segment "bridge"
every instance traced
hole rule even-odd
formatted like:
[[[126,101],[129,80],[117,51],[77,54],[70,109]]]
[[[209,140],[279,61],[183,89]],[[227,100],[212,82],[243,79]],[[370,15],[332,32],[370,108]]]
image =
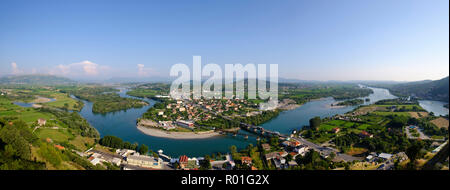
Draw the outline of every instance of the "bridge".
[[[299,141],[300,143],[309,147],[320,153],[321,155],[326,156],[331,155],[329,154],[334,153],[336,156],[334,160],[338,161],[342,161],[349,162],[357,160],[362,160],[363,158],[356,157],[346,154],[340,153],[338,150],[328,147],[321,146],[307,140],[301,137],[295,137],[291,139],[293,139]],[[267,130],[260,126],[256,126],[242,122],[240,122],[240,128],[255,134],[258,135],[268,137],[276,137],[286,139],[290,136],[288,136],[280,133],[276,131]],[[226,116],[220,115],[205,108],[205,107],[194,104],[194,105],[199,107],[203,109],[205,111],[213,114],[216,116],[221,117],[227,120],[233,120],[233,119]]]

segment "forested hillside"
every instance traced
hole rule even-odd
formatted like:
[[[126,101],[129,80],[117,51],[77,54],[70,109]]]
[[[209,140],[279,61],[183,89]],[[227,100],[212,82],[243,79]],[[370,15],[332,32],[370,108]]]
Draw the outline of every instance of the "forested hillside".
[[[0,84],[21,84],[42,85],[47,85],[66,84],[72,84],[76,83],[76,82],[67,78],[57,76],[49,75],[16,75],[12,76],[9,76],[0,78]]]
[[[449,77],[447,77],[442,79],[433,81],[428,80],[426,81],[422,81],[406,83],[393,85],[383,85],[379,87],[384,87],[389,89],[394,95],[399,96],[415,96],[421,99],[425,99],[436,100],[447,102],[449,101]]]

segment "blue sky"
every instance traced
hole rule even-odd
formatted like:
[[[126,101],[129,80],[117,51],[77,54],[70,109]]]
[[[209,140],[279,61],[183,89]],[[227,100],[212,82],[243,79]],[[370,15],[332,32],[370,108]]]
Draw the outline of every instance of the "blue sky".
[[[74,78],[147,77],[168,76],[170,67],[177,63],[192,64],[192,55],[202,55],[202,63],[231,64],[239,63],[278,64],[280,77],[310,80],[394,80],[407,81],[442,78],[449,75],[449,0],[365,0],[339,0],[278,1],[260,0],[245,1],[241,0],[213,1],[187,0],[171,1],[18,1],[1,0],[0,5],[0,75],[38,73],[63,75]]]

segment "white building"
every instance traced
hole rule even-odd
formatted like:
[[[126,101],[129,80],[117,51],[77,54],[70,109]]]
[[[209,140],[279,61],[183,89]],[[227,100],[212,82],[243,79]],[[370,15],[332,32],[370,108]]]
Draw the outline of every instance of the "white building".
[[[389,160],[392,156],[392,154],[382,153],[380,153],[378,157],[381,158],[386,159],[384,160]]]
[[[158,169],[162,169],[162,161],[160,158],[156,158],[148,156],[142,155],[131,155],[127,157],[127,163],[130,165],[142,167],[147,168]]]

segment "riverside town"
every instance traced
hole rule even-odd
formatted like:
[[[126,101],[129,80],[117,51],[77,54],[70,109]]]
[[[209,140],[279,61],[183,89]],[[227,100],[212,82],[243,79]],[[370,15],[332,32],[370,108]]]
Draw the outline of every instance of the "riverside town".
[[[443,183],[449,173],[449,0],[444,0],[279,0],[208,0],[130,0],[65,0],[1,0],[0,5],[0,75],[0,180],[5,185],[21,185],[32,184],[37,188],[47,188],[61,182],[75,188],[104,188],[108,184],[118,188],[130,188],[134,185],[168,188],[233,188],[239,186],[297,189],[309,186],[336,189],[339,185],[349,188],[364,188],[373,184],[392,187],[399,184],[403,190],[410,185]],[[7,178],[21,179],[21,183],[15,183]]]

